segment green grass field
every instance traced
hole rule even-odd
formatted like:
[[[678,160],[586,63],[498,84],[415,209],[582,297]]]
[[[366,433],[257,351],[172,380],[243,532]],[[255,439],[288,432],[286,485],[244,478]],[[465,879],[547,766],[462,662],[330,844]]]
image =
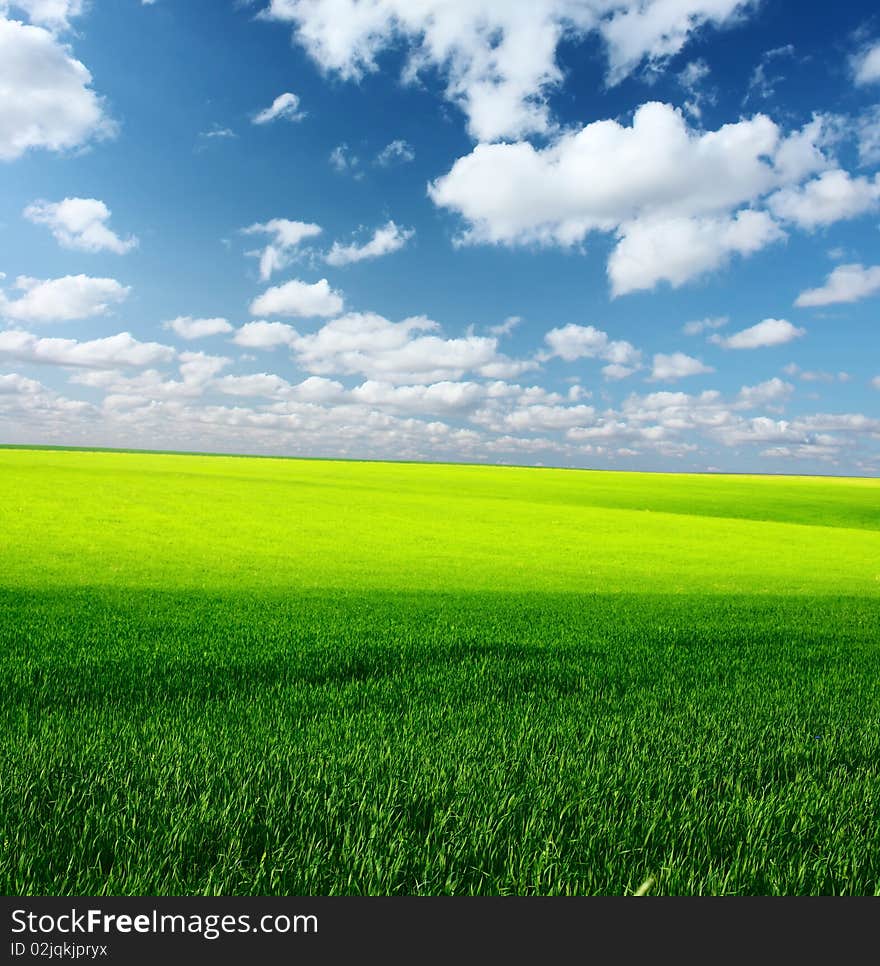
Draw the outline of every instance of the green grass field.
[[[653,475],[511,468],[0,449],[0,884],[5,894],[630,894],[652,877],[651,893],[877,893],[880,889],[880,480]]]

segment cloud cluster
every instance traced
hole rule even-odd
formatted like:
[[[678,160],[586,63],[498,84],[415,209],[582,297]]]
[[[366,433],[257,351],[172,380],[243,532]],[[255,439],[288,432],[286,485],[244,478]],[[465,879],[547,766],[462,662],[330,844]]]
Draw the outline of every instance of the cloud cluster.
[[[414,81],[425,70],[439,70],[446,78],[446,97],[464,111],[472,135],[480,142],[548,133],[554,128],[546,97],[563,79],[555,57],[561,41],[596,31],[603,38],[608,55],[608,81],[615,84],[646,61],[655,67],[681,50],[691,34],[707,25],[722,26],[733,23],[753,6],[752,0],[541,0],[417,0],[270,0],[263,13],[266,18],[293,24],[296,39],[323,69],[355,81],[378,68],[378,56],[387,48],[404,43],[408,52],[404,79]]]
[[[606,378],[614,380],[625,378],[641,368],[641,352],[626,340],[612,340],[607,333],[592,326],[584,326],[576,324],[569,324],[547,331],[544,341],[549,349],[538,357],[541,362],[556,357],[569,363],[582,358],[598,358],[608,363],[602,370]]]
[[[582,243],[591,232],[615,232],[618,241],[607,265],[615,295],[648,288],[665,279],[676,286],[720,265],[733,254],[749,255],[785,236],[771,214],[753,207],[764,197],[829,166],[822,149],[827,136],[821,117],[786,136],[770,118],[760,114],[709,132],[691,129],[681,112],[667,104],[652,102],[639,107],[629,126],[613,120],[598,121],[562,135],[541,149],[526,142],[477,145],[470,154],[458,159],[449,172],[428,186],[433,203],[461,215],[466,226],[459,240],[462,244],[549,245],[569,247]],[[864,192],[860,182],[852,190]]]
[[[296,337],[291,344],[297,363],[307,372],[318,375],[362,375],[369,379],[398,384],[421,384],[459,379],[470,371],[489,378],[505,378],[533,367],[533,363],[514,361],[498,353],[497,338],[471,335],[458,338],[445,338],[438,334],[439,324],[424,317],[414,317],[395,323],[375,313],[349,313],[326,323],[316,332]]]

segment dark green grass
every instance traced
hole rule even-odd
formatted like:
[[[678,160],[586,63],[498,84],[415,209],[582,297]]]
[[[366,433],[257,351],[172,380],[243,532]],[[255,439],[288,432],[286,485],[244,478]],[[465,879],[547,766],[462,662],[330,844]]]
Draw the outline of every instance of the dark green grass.
[[[650,876],[661,893],[875,893],[880,887],[880,606],[876,598],[740,595],[331,593],[268,594],[75,590],[0,590],[0,728],[0,886],[5,894],[167,894],[628,893]]]

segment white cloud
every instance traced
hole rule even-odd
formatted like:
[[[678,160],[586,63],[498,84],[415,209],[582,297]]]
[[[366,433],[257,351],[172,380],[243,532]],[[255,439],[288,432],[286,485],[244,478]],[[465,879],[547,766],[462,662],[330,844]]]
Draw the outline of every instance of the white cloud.
[[[0,374],[0,394],[34,394],[44,390],[42,384],[36,381],[17,374]]]
[[[260,349],[270,349],[285,345],[290,346],[298,338],[298,334],[294,328],[284,323],[261,321],[254,321],[244,325],[236,331],[232,341],[241,347]]]
[[[373,313],[350,313],[326,324],[316,332],[296,338],[292,345],[297,363],[308,372],[320,375],[343,374],[362,375],[375,381],[398,384],[423,384],[459,380],[469,371],[488,378],[503,378],[531,368],[533,364],[509,359],[497,352],[497,339],[470,335],[462,338],[447,339],[435,334],[439,329],[438,324],[424,317],[414,317],[395,323]]]
[[[686,114],[699,120],[702,116],[703,102],[715,103],[715,96],[704,89],[704,82],[711,72],[709,66],[703,59],[689,62],[676,76],[676,79],[689,96],[688,100],[683,104],[683,109]]]
[[[75,198],[66,198],[59,202],[37,201],[25,208],[23,214],[26,219],[34,223],[48,226],[58,243],[66,248],[94,253],[108,251],[118,254],[126,254],[138,245],[138,239],[133,236],[123,239],[106,225],[112,213],[104,202],[97,199]]]
[[[0,291],[0,316],[20,322],[45,323],[75,320],[106,314],[112,306],[126,299],[132,289],[111,278],[95,278],[83,275],[44,280],[21,276],[16,279],[15,288],[25,293],[17,299],[10,299]]]
[[[620,81],[633,71],[646,59],[655,66],[677,54],[684,46],[690,34],[708,25],[721,27],[735,23],[757,4],[751,0],[657,0],[645,2],[639,0],[601,4],[614,12],[603,24],[600,30],[609,48],[609,75],[612,82]]]
[[[319,235],[323,232],[320,225],[280,218],[276,218],[264,223],[256,223],[242,230],[245,235],[266,234],[271,236],[272,240],[264,249],[247,253],[260,259],[260,277],[262,281],[267,281],[275,271],[283,270],[292,260],[292,252],[305,240]]]
[[[225,318],[204,318],[178,317],[164,323],[163,327],[174,332],[180,337],[187,340],[193,340],[231,332],[233,328]]]
[[[618,233],[619,241],[608,261],[608,272],[614,297],[652,287],[665,280],[677,288],[692,279],[724,265],[731,255],[747,256],[786,236],[766,212],[743,209],[732,217],[709,217],[643,218],[623,225]]]
[[[768,318],[757,324],[726,337],[717,334],[710,337],[709,341],[726,349],[754,349],[785,344],[806,334],[806,330],[796,327],[786,320]]]
[[[412,146],[406,140],[400,139],[395,139],[389,143],[380,151],[376,157],[376,164],[382,167],[411,162],[415,159],[415,152]]]
[[[121,366],[144,366],[170,361],[176,354],[173,348],[161,344],[140,342],[127,332],[104,338],[81,342],[72,339],[50,338],[41,338],[28,332],[17,330],[0,331],[0,357],[11,358],[27,362],[93,368],[111,368]]]
[[[794,57],[795,49],[791,43],[786,45],[770,49],[764,52],[759,63],[753,70],[744,103],[754,96],[765,100],[776,95],[776,85],[784,78],[780,75],[771,75],[768,70],[773,62],[784,57]]]
[[[354,243],[346,245],[335,242],[325,257],[326,262],[334,266],[342,266],[368,259],[378,258],[395,252],[403,248],[415,232],[411,229],[400,228],[393,220],[389,220],[386,224],[376,230],[370,240],[362,245]]]
[[[289,92],[285,92],[274,99],[273,103],[267,108],[256,114],[252,119],[254,124],[261,125],[280,119],[295,122],[302,120],[306,115],[299,109],[300,101],[296,94]]]
[[[69,378],[72,383],[88,386],[105,392],[104,408],[119,411],[146,404],[151,406],[162,400],[195,399],[204,395],[216,384],[216,376],[233,361],[226,357],[207,355],[201,352],[183,352],[177,360],[181,379],[170,379],[155,369],[148,369],[131,376],[124,375],[118,368],[77,372]],[[168,361],[163,359],[151,361]]]
[[[359,171],[360,163],[360,159],[352,153],[345,142],[333,148],[329,156],[329,160],[332,167],[339,173],[351,173],[355,178],[360,179],[363,173]]]
[[[750,409],[770,405],[777,406],[787,400],[795,390],[793,385],[778,378],[778,376],[754,386],[743,386],[738,395],[738,406],[745,409]]]
[[[839,371],[835,373],[819,370],[802,370],[796,363],[790,363],[783,367],[783,371],[788,375],[798,378],[803,381],[813,383],[831,383],[838,382],[845,383],[850,381],[852,377],[847,371]]]
[[[875,389],[880,390],[880,374],[871,380],[871,384]]]
[[[858,151],[860,165],[865,166],[880,164],[880,104],[867,108],[859,117],[857,123]]]
[[[727,325],[729,321],[729,317],[726,316],[722,317],[708,317],[701,320],[696,320],[686,323],[682,328],[682,332],[687,335],[698,335],[708,331],[716,330]]]
[[[866,267],[860,264],[847,264],[836,267],[828,276],[824,286],[801,292],[794,304],[799,307],[808,307],[821,306],[838,303],[851,303],[870,296],[880,291],[880,266]]]
[[[249,397],[266,397],[273,398],[281,395],[292,388],[288,381],[275,374],[260,373],[237,376],[226,376],[216,381],[214,386],[218,391],[229,395]]]
[[[396,385],[392,383],[373,380],[368,380],[351,390],[351,398],[366,405],[406,413],[448,413],[469,409],[485,395],[484,387],[474,382],[443,381],[424,385]]]
[[[849,174],[838,168],[824,173],[800,187],[790,186],[782,189],[770,196],[767,203],[769,208],[777,218],[793,222],[809,231],[841,220],[853,218],[877,208],[880,203],[880,174],[871,180],[865,177],[851,178]]]
[[[523,321],[522,317],[513,315],[506,318],[502,323],[489,327],[489,334],[497,336],[505,336],[511,334]]]
[[[652,372],[650,377],[651,381],[674,381],[685,377],[715,372],[714,368],[705,365],[700,360],[681,352],[677,352],[670,354],[655,354],[653,358],[653,365]]]
[[[613,363],[603,367],[602,372],[604,379],[611,381],[618,381],[628,377],[638,370],[639,366],[629,366],[617,363]]]
[[[880,42],[875,42],[865,48],[855,55],[852,61],[855,83],[861,86],[873,83],[880,82]]]
[[[330,317],[343,311],[344,302],[340,293],[331,289],[327,279],[322,279],[313,284],[292,280],[282,285],[270,288],[251,303],[250,310],[252,315],[259,316]]]
[[[238,138],[236,132],[215,122],[210,129],[198,133],[199,137],[205,139],[210,140],[214,139],[218,140],[233,139]]]
[[[591,231],[618,232],[619,243],[609,262],[609,273],[616,293],[649,287],[664,278],[676,285],[719,265],[732,253],[750,254],[784,235],[767,212],[748,208],[770,192],[829,166],[821,148],[827,138],[827,121],[820,117],[787,137],[763,114],[704,133],[690,129],[680,112],[665,103],[642,104],[629,127],[608,119],[562,135],[542,149],[527,143],[480,144],[428,187],[433,203],[461,214],[467,224],[459,243],[570,245],[580,244]]]
[[[0,89],[3,95],[3,108],[0,112],[0,160],[14,160],[30,149],[39,148],[60,151],[81,147],[92,140],[112,136],[117,128],[105,113],[102,99],[91,89],[92,77],[86,67],[74,57],[69,47],[44,28],[6,19],[0,14]]]
[[[84,9],[84,0],[12,0],[8,3],[0,2],[0,16],[7,14],[9,6],[26,14],[31,23],[47,27],[57,31],[67,29],[70,25],[70,20],[82,14]]]
[[[204,383],[212,379],[221,371],[233,361],[229,357],[215,356],[200,352],[185,352],[180,354],[180,370],[183,381],[193,383]]]
[[[690,34],[708,24],[720,26],[733,22],[753,4],[739,0],[650,0],[628,4],[618,0],[525,0],[371,0],[370,4],[347,0],[270,0],[264,16],[294,25],[296,39],[325,71],[332,71],[349,80],[358,80],[366,73],[378,70],[378,56],[384,49],[405,42],[409,50],[403,78],[413,82],[422,71],[437,69],[446,76],[446,98],[464,110],[472,136],[483,141],[549,132],[553,127],[546,99],[563,77],[555,57],[560,41],[597,30],[604,37],[609,58],[608,79],[614,84],[647,60],[655,67],[682,49]]]
[[[592,326],[583,326],[575,324],[568,324],[561,327],[552,329],[547,332],[544,340],[550,350],[538,356],[539,362],[555,357],[571,362],[583,358],[596,358],[610,363],[602,371],[607,378],[614,380],[626,377],[641,366],[641,352],[625,340],[611,340],[607,333]]]

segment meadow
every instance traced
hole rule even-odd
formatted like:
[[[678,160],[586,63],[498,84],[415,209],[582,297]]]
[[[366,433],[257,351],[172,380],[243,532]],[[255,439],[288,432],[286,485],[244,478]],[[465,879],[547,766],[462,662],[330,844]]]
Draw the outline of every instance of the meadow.
[[[649,878],[651,894],[879,894],[880,890],[880,480],[829,478],[665,475],[471,466],[10,449],[0,449],[0,881],[4,894],[98,895],[157,894],[632,894]]]

